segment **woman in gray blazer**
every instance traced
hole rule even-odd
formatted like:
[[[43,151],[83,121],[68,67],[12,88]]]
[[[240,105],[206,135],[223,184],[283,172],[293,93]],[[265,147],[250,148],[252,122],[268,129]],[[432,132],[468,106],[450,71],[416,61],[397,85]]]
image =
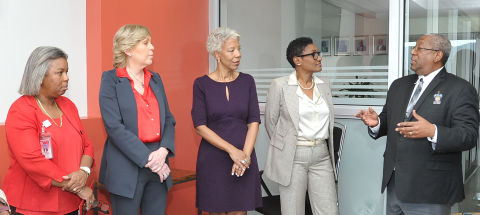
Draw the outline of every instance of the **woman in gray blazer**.
[[[109,192],[112,204],[113,214],[120,215],[127,215],[138,214],[140,208],[143,215],[154,214],[165,214],[167,193],[172,184],[168,159],[174,156],[174,146],[175,120],[169,108],[162,81],[158,73],[148,71],[145,67],[152,64],[153,56],[153,47],[149,30],[145,27],[140,25],[126,25],[119,29],[114,37],[114,69],[104,72],[102,76],[99,99],[101,112],[108,138],[105,144],[99,178],[100,183],[104,184]]]
[[[267,156],[264,173],[268,177],[279,184],[282,215],[305,214],[305,200],[307,188],[314,215],[323,214],[327,215],[338,214],[337,198],[333,157],[333,131],[334,113],[331,92],[331,84],[328,79],[316,77],[313,73],[322,71],[322,54],[314,44],[311,38],[301,37],[292,41],[287,48],[287,60],[295,70],[290,75],[274,79],[271,83],[267,96],[265,115],[265,126],[271,140]]]

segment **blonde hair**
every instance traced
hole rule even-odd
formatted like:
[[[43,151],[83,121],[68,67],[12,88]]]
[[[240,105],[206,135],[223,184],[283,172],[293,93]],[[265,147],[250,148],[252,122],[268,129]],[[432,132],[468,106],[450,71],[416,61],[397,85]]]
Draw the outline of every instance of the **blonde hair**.
[[[234,38],[238,40],[239,41],[241,37],[239,33],[233,29],[231,29],[227,27],[221,27],[216,29],[211,32],[207,39],[207,51],[208,51],[210,55],[214,56],[214,51],[221,52],[222,48],[226,40]]]
[[[113,66],[120,68],[125,68],[127,63],[127,56],[124,52],[135,47],[139,43],[145,39],[145,38],[150,37],[150,32],[147,27],[140,25],[127,24],[121,27],[116,33],[113,39],[113,50],[112,48],[114,54],[113,59]]]

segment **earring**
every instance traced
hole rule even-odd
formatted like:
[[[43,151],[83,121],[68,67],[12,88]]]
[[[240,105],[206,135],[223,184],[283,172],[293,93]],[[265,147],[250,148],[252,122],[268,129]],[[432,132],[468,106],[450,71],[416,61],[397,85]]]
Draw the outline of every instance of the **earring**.
[[[132,57],[132,54],[130,54],[129,57]]]
[[[220,59],[218,57],[217,62],[220,63]]]

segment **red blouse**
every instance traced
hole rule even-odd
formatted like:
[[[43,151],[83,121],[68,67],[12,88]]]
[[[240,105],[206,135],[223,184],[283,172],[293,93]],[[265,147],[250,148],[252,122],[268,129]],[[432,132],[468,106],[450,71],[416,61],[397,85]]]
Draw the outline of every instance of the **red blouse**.
[[[132,79],[125,68],[117,68],[117,77],[127,77],[131,84],[134,94],[136,101],[137,106],[138,136],[142,142],[147,143],[160,142],[161,138],[160,117],[160,112],[158,102],[152,90],[149,85],[150,79],[154,75],[145,68],[143,69],[144,75],[144,91],[143,95],[138,92],[134,87],[134,83]]]

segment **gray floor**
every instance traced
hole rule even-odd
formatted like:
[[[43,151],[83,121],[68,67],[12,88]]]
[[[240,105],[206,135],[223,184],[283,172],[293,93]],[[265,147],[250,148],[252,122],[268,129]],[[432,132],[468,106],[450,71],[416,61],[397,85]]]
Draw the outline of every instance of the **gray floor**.
[[[476,195],[478,192],[480,198],[480,169],[477,169],[473,175],[469,178],[465,184],[465,197],[464,201],[454,205],[452,208],[452,213],[467,212],[480,212],[480,201],[474,200],[473,199]],[[260,213],[254,211],[250,211],[249,210],[248,215],[260,215]]]
[[[474,200],[473,199],[476,195],[478,192],[480,197],[480,171],[478,168],[477,171],[469,178],[465,184],[465,200],[458,204],[458,211],[453,211],[456,209],[455,205],[452,209],[452,212],[480,212],[480,201]]]

